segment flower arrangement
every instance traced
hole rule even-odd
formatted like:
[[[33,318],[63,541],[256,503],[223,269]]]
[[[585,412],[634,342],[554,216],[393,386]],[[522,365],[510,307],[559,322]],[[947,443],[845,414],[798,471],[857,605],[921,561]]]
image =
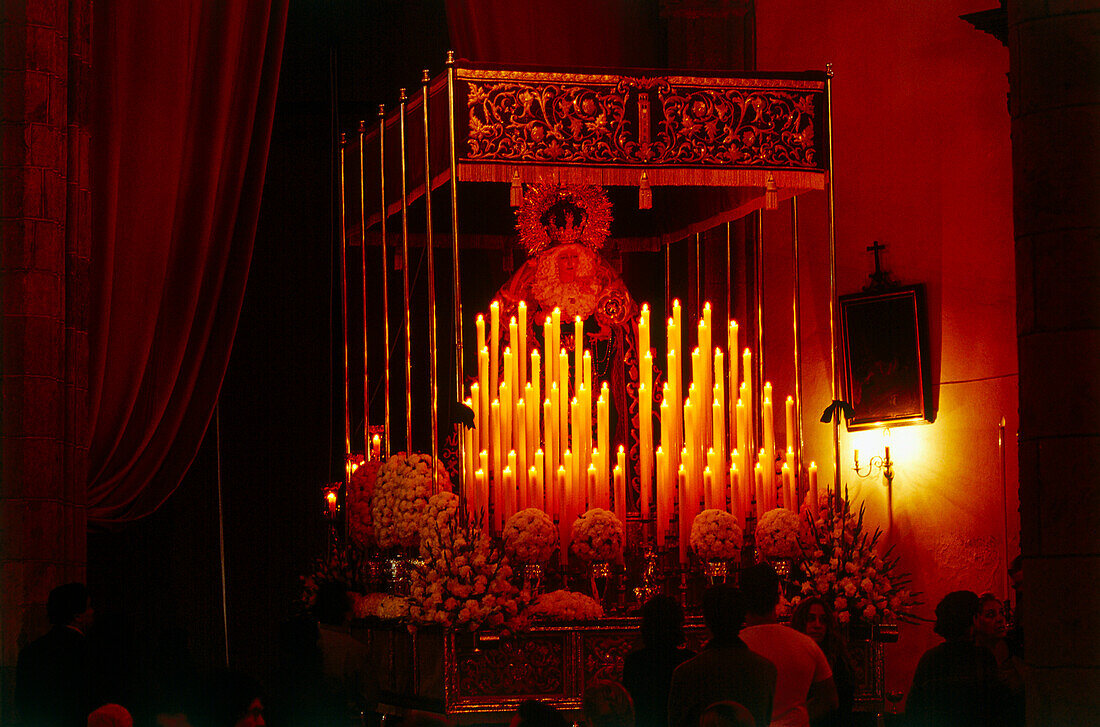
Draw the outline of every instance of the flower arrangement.
[[[692,549],[701,560],[730,560],[739,556],[743,543],[743,534],[735,516],[726,511],[718,509],[706,509],[697,515],[692,524],[689,541]]]
[[[517,512],[508,519],[504,526],[503,538],[506,554],[517,562],[527,564],[539,564],[547,562],[552,556],[558,543],[558,531],[549,515],[540,509],[532,507]]]
[[[368,593],[366,594],[352,594],[354,616],[359,619],[374,618],[385,620],[401,620],[409,615],[409,604],[408,599],[383,593]]]
[[[436,534],[421,541],[420,556],[422,564],[414,567],[411,579],[410,617],[417,622],[473,631],[483,626],[502,627],[526,605],[528,593],[519,590],[510,582],[513,572],[506,556],[480,528],[454,517],[442,522],[431,521],[428,526],[436,528]]]
[[[805,597],[818,596],[831,605],[841,623],[895,621],[914,623],[924,620],[913,610],[921,604],[918,594],[908,589],[912,577],[897,568],[899,557],[892,555],[893,545],[881,557],[875,549],[883,533],[877,527],[872,534],[864,527],[864,506],[854,515],[846,498],[842,501],[839,512],[831,503],[820,509],[818,520],[806,515],[811,543],[805,548],[805,558],[796,577],[801,592],[790,600],[795,607]]]
[[[349,591],[362,593],[365,589],[360,577],[361,567],[358,554],[351,550],[342,550],[330,554],[327,558],[316,560],[311,574],[300,577],[301,589],[296,605],[296,610],[305,611],[313,607],[321,585],[328,582],[336,582],[341,584]]]
[[[572,552],[585,561],[611,561],[620,562],[622,558],[624,537],[623,524],[613,512],[599,508],[592,508],[577,518],[572,527]]]
[[[359,462],[349,477],[346,494],[349,536],[353,544],[362,549],[370,547],[374,543],[371,501],[379,469],[383,463],[377,461]]]
[[[755,544],[764,558],[794,558],[800,554],[799,530],[800,520],[797,514],[785,508],[775,508],[763,514],[758,522],[755,533]]]
[[[437,541],[440,527],[456,519],[458,515],[460,498],[454,493],[443,491],[431,496],[428,500],[421,520],[420,535],[420,546],[422,551],[426,543],[438,545]]]
[[[604,614],[604,609],[596,600],[587,595],[562,589],[541,595],[531,603],[525,613],[532,618],[554,621],[583,621],[600,619]]]
[[[371,503],[372,522],[378,545],[383,548],[402,547],[415,547],[419,538],[422,517],[432,488],[431,457],[424,454],[402,452],[390,456],[379,469]],[[449,478],[441,463],[437,468],[440,487],[445,490],[450,490]]]

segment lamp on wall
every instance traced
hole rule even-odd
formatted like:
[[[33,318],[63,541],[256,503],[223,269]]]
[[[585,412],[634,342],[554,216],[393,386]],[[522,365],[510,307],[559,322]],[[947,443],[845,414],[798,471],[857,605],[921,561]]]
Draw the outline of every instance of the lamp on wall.
[[[854,450],[854,470],[859,477],[864,478],[872,476],[876,471],[880,471],[883,478],[889,487],[894,477],[893,464],[890,455],[891,430],[887,427],[883,429],[884,452],[882,456],[872,456],[865,469],[860,466],[858,449]]]

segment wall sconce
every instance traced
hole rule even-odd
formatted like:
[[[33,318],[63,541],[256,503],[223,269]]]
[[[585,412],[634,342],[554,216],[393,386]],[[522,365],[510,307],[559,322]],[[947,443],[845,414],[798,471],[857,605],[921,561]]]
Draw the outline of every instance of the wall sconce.
[[[889,428],[883,428],[884,452],[883,456],[873,456],[867,464],[865,471],[861,468],[859,458],[859,449],[854,450],[854,470],[860,478],[866,478],[872,476],[876,471],[880,471],[888,487],[892,485],[892,481],[894,476],[893,465],[890,455],[890,444],[891,436]]]

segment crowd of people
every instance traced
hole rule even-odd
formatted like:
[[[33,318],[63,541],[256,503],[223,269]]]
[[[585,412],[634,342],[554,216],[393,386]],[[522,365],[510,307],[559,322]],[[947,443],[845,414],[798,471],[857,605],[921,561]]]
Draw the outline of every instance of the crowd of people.
[[[761,562],[742,571],[740,588],[717,584],[703,594],[702,611],[710,639],[698,653],[686,648],[683,608],[666,595],[652,598],[641,608],[641,646],[625,657],[621,683],[609,681],[589,682],[582,701],[586,727],[830,727],[860,724],[853,709],[857,677],[841,630],[829,604],[818,597],[801,600],[787,625],[779,623],[780,581],[772,566]],[[111,670],[95,662],[86,634],[94,616],[85,586],[73,582],[51,591],[47,608],[52,629],[20,652],[16,682],[16,724],[46,727],[131,727],[135,724],[162,727],[258,727],[265,724],[265,705],[277,724],[339,726],[367,723],[380,692],[364,646],[349,634],[351,606],[347,593],[335,583],[321,587],[312,614],[286,622],[279,632],[280,664],[264,693],[256,680],[227,669],[201,675],[188,652],[186,635],[176,630],[163,635],[156,667],[144,675],[140,694],[112,688]],[[1024,697],[1020,634],[1007,632],[1004,606],[996,596],[956,590],[936,606],[935,632],[945,639],[921,657],[908,694],[904,723],[913,727],[965,725],[1023,725]],[[516,710],[510,727],[570,727],[570,719],[547,703],[529,699]],[[423,715],[405,721],[449,727],[441,718]]]

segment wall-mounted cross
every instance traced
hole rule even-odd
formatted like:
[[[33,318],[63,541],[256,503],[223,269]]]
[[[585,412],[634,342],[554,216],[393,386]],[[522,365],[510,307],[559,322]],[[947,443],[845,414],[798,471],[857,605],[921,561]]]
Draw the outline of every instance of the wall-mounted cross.
[[[886,248],[886,246],[881,244],[880,242],[876,240],[873,245],[866,248],[867,251],[873,253],[875,261],[875,271],[872,277],[877,279],[881,275],[882,271],[880,263],[880,252]]]

